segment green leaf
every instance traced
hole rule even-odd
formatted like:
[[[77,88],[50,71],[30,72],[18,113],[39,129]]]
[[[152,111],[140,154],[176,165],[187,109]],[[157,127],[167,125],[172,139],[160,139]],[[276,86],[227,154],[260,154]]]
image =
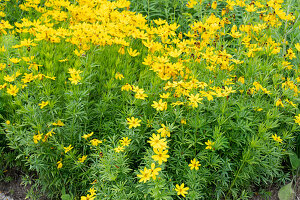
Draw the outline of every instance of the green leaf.
[[[294,195],[294,192],[292,188],[292,182],[284,186],[279,190],[278,195],[279,199],[282,200],[292,200]]]
[[[64,200],[72,200],[72,198],[69,194],[65,194],[61,196],[61,199]]]
[[[297,155],[293,152],[291,151],[289,155],[291,165],[294,170],[298,169],[300,166],[300,160]]]

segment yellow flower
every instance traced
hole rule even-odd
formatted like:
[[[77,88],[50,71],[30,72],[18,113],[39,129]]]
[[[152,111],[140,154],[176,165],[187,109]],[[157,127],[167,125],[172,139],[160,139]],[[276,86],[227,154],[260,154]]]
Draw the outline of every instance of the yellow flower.
[[[102,140],[94,139],[90,141],[93,146],[97,146],[98,144],[102,143]]]
[[[190,106],[191,104],[193,108],[197,108],[198,107],[198,103],[202,104],[202,102],[200,102],[204,99],[199,97],[201,96],[198,94],[194,95],[193,94],[189,95]]]
[[[124,146],[119,146],[114,149],[116,151],[114,152],[120,153],[118,152],[123,152],[124,150]]]
[[[5,122],[8,126],[10,123],[10,121],[8,120]]]
[[[151,170],[150,168],[151,174],[151,178],[152,176],[153,180],[156,180],[156,176],[160,173],[157,172],[161,171],[161,168],[155,168],[155,163],[152,163],[151,166]]]
[[[61,120],[57,120],[59,121],[52,123],[52,125],[57,126],[64,126],[65,125]]]
[[[205,149],[212,149],[212,147],[215,143],[216,142],[211,142],[209,139],[208,141],[204,143],[207,145]]]
[[[71,78],[69,78],[67,79],[71,81],[71,84],[77,85],[80,81],[82,79],[79,74],[71,74]]]
[[[187,190],[189,190],[189,187],[184,187],[184,183],[183,182],[180,186],[177,184],[176,183],[176,188],[175,189],[177,192],[178,197],[180,195],[182,195],[184,198],[187,193],[188,193]]]
[[[7,93],[13,96],[16,96],[19,90],[19,87],[18,89],[16,85],[10,85],[10,88],[7,88]]]
[[[300,113],[297,117],[296,115],[294,120],[295,122],[296,123],[299,125],[300,125]]]
[[[132,118],[127,118],[127,122],[128,120],[127,124],[129,125],[129,129],[133,128],[131,127],[137,128],[135,127],[141,126],[140,123],[142,121],[137,118],[131,117]]]
[[[127,50],[129,54],[131,57],[135,57],[139,55],[140,53],[136,51],[138,50],[132,50],[134,49],[130,48]]]
[[[125,91],[123,90],[127,91],[132,90],[132,86],[129,84],[127,83],[121,87],[121,91]]]
[[[33,136],[33,140],[35,144],[37,144],[39,140],[43,139],[42,138],[43,133],[42,135],[39,131],[38,134]]]
[[[83,56],[85,52],[82,50],[78,51],[77,48],[75,51],[74,49],[74,54],[78,56],[78,57]]]
[[[214,1],[211,6],[214,10],[217,8],[217,3],[218,2]]]
[[[42,110],[47,104],[48,106],[49,102],[49,101],[44,102],[46,101],[42,101],[39,105]]]
[[[145,166],[144,171],[142,170],[140,170],[141,174],[136,175],[140,178],[142,178],[138,181],[140,182],[144,182],[144,183],[149,180],[150,180],[151,176],[151,170],[146,168]]]
[[[198,167],[202,165],[198,163],[200,162],[198,161],[194,158],[195,159],[191,160],[191,164],[189,164],[190,169],[192,170],[193,169],[197,170],[200,168]]]
[[[163,102],[161,98],[159,101],[160,102],[153,101],[153,103],[154,104],[150,105],[158,111],[168,110],[167,109],[167,102]]]
[[[115,78],[121,80],[125,77],[120,73],[118,71],[115,75]]]
[[[131,139],[128,139],[128,137],[123,137],[122,140],[120,140],[122,146],[129,146]]]
[[[124,55],[125,54],[125,50],[123,45],[121,48],[120,46],[120,49],[118,51],[119,54]]]
[[[92,132],[88,134],[85,134],[81,137],[85,139],[86,139],[90,137],[95,133],[93,132]],[[96,144],[96,146],[97,146],[97,145]]]
[[[62,165],[62,161],[58,161],[57,164],[57,169],[58,169],[62,168],[63,164]]]
[[[187,124],[186,119],[181,119],[181,124],[186,124],[186,122]]]
[[[300,52],[300,43],[298,43],[294,45],[296,46],[295,47],[297,50],[298,51]]]
[[[78,162],[82,163],[86,160],[87,156],[88,155],[85,155],[80,158],[78,158]]]
[[[163,127],[156,131],[161,134],[161,137],[166,137],[166,136],[170,137],[170,132],[169,127],[168,127],[163,124],[160,125]]]
[[[164,99],[168,99],[170,95],[169,91],[168,93],[159,94],[160,98]]]
[[[161,139],[160,140],[160,136],[158,133],[156,136],[153,132],[152,137],[148,138],[151,139],[146,142],[150,143],[150,146],[156,149],[164,149],[168,147],[167,144],[167,143],[165,138]]]
[[[22,60],[17,58],[16,58],[13,58],[9,59],[11,62],[15,64],[20,62]]]
[[[162,162],[167,162],[167,158],[171,157],[168,155],[167,156],[168,150],[158,149],[154,148],[153,151],[154,149],[154,153],[157,154],[152,156],[152,157],[155,161],[159,161],[158,162],[161,166]]]
[[[65,151],[65,153],[69,152],[72,148],[73,150],[73,148],[70,144],[68,147],[64,147]]]
[[[277,108],[279,106],[284,107],[284,106],[281,99],[278,99],[275,104]]]
[[[282,143],[282,140],[279,135],[278,137],[276,133],[275,135],[272,135],[272,138],[276,141],[280,143]]]

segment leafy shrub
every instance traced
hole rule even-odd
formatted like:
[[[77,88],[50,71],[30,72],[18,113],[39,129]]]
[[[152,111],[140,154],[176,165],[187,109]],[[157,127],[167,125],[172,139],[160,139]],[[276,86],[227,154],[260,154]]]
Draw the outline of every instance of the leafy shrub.
[[[271,1],[266,6],[258,2],[228,1],[224,2],[196,1],[133,1],[132,8],[129,1],[73,1],[47,1],[24,1],[16,12],[22,13],[26,17],[10,25],[8,21],[2,21],[0,80],[0,98],[4,101],[3,108],[6,113],[2,125],[10,147],[18,152],[18,156],[29,168],[39,174],[36,182],[51,198],[112,199],[180,199],[184,197],[191,199],[246,199],[252,196],[251,186],[264,186],[275,180],[287,181],[284,162],[290,149],[295,148],[300,123],[298,106],[299,58],[300,45],[295,38],[299,38],[298,13],[294,12],[291,1],[286,3]],[[149,15],[147,19],[140,14],[133,13],[130,9]],[[153,13],[154,6],[161,8],[158,13]],[[12,2],[7,2],[4,10],[9,9]],[[181,11],[187,12],[181,19]],[[180,30],[178,23],[184,26]]]

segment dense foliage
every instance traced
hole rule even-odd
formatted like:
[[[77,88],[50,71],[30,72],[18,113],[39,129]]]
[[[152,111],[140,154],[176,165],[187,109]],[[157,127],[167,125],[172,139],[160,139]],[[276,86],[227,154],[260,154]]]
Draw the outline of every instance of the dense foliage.
[[[299,148],[300,102],[299,95],[300,69],[300,33],[299,10],[295,1],[271,0],[267,1],[231,0],[208,1],[150,0],[135,1],[81,0],[74,1],[60,0],[1,1],[0,48],[0,111],[2,123],[0,142],[6,148],[0,149],[3,153],[14,150],[16,158],[37,174],[34,187],[39,187],[52,199],[188,199],[249,199],[253,194],[253,187],[262,188],[273,182],[284,183],[289,180],[288,157]]]

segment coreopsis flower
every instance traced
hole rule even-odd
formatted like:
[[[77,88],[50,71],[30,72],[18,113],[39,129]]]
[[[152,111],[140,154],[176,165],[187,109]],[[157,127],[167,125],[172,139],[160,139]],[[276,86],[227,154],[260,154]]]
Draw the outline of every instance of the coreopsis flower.
[[[134,49],[130,48],[126,51],[128,51],[128,53],[131,57],[135,57],[139,55],[140,53],[136,51],[138,50],[132,50]]]
[[[46,101],[42,101],[39,105],[41,109],[42,109],[49,104],[49,101],[44,102]]]
[[[52,134],[56,134],[55,133],[52,128],[50,131],[45,134],[48,136],[52,136]]]
[[[65,125],[61,120],[58,120],[58,121],[51,124],[55,126],[60,126],[60,127]]]
[[[189,8],[193,8],[197,3],[197,1],[195,0],[189,0],[187,4],[185,5]]]
[[[300,52],[300,43],[298,43],[294,45],[296,46],[295,47],[297,50],[298,51]]]
[[[0,52],[5,52],[6,50],[4,46],[3,46],[0,48]]]
[[[153,103],[154,104],[150,105],[158,111],[168,110],[167,109],[167,102],[163,102],[161,98],[159,101],[160,102],[153,101]]]
[[[204,99],[199,97],[201,96],[198,94],[195,95],[191,94],[189,96],[190,106],[191,104],[193,108],[197,108],[198,107],[198,103],[202,104],[202,102],[200,102]]]
[[[74,51],[75,52],[73,53],[79,57],[83,56],[85,52],[83,50],[79,50],[79,52],[76,48]]]
[[[151,176],[151,170],[146,168],[145,166],[144,170],[145,171],[141,170],[140,171],[141,174],[139,174],[136,176],[140,178],[139,182],[144,182],[144,183],[149,180],[150,180]]]
[[[187,119],[181,119],[180,123],[185,125],[187,123],[186,120]]]
[[[129,125],[129,129],[133,128],[131,127],[137,128],[135,127],[141,126],[140,123],[142,121],[137,118],[131,117],[132,118],[127,118],[127,124]]]
[[[161,168],[155,168],[155,163],[152,163],[151,166],[151,170],[150,168],[151,178],[152,176],[153,180],[156,180],[156,176],[160,173],[157,172],[161,171]]]
[[[300,125],[300,113],[297,117],[296,115],[294,120],[295,122],[296,123],[299,125]]]
[[[78,162],[82,163],[86,160],[87,156],[88,155],[85,155],[80,158],[78,158]]]
[[[212,147],[215,143],[216,142],[211,142],[209,139],[208,141],[204,143],[207,145],[205,149],[214,149]]]
[[[38,130],[38,134],[34,135],[33,138],[34,143],[37,144],[40,139],[41,141],[43,134],[41,134]]]
[[[285,107],[284,106],[281,99],[278,99],[275,104],[277,108],[278,107],[281,106],[281,107]]]
[[[125,91],[123,90],[128,91],[129,91],[133,89],[131,85],[127,83],[121,87],[121,91]]]
[[[163,124],[161,124],[162,128],[158,129],[157,132],[161,134],[161,137],[166,137],[166,136],[170,137],[170,132],[169,127],[168,127]]]
[[[93,146],[98,146],[98,144],[102,143],[102,140],[94,139],[90,140],[90,141]]]
[[[273,140],[278,142],[281,143],[282,143],[282,140],[279,135],[278,137],[277,134],[275,134],[273,135],[272,133],[272,136]]]
[[[150,146],[157,149],[164,149],[168,147],[167,144],[166,140],[165,138],[161,138],[160,140],[160,136],[159,134],[155,135],[153,132],[152,137],[148,138],[151,139],[146,142],[150,143]]]
[[[170,97],[170,93],[169,92],[167,93],[159,94],[160,98],[164,99],[168,99]]]
[[[82,81],[82,79],[79,74],[71,74],[71,78],[69,78],[67,79],[71,81],[71,84],[77,85],[80,81],[81,79]]]
[[[119,54],[124,55],[125,53],[125,49],[123,45],[121,48],[120,46],[120,49],[118,51]]]
[[[12,82],[15,81],[15,77],[16,78],[13,74],[12,76],[6,75],[6,77],[5,75],[3,79],[8,82]]]
[[[245,81],[244,77],[239,77],[238,79],[238,83],[239,82],[243,84],[245,83]]]
[[[129,146],[129,145],[131,141],[132,140],[127,138],[129,137],[123,137],[120,141],[122,146],[125,146],[123,147],[128,146]]]
[[[211,6],[214,10],[217,8],[217,3],[218,2],[214,1]]]
[[[70,144],[68,147],[64,147],[65,151],[65,153],[69,152],[72,148],[73,150],[73,148]]]
[[[92,132],[88,134],[85,134],[81,137],[85,139],[86,139],[90,137],[95,133],[93,132]]]
[[[9,89],[8,87],[7,89],[7,93],[13,96],[16,96],[19,90],[19,88],[15,85],[10,85]]]
[[[4,63],[0,63],[0,71],[6,68],[6,64]]]
[[[135,94],[135,98],[138,99],[146,100],[144,99],[147,97],[149,96],[145,93],[143,92],[145,91],[139,91]]]
[[[57,164],[57,169],[58,169],[62,168],[63,164],[62,165],[62,161],[58,161]]]
[[[12,58],[10,59],[9,59],[12,63],[16,64],[20,62],[22,60],[18,58]]]
[[[158,162],[161,166],[162,162],[167,162],[167,158],[171,157],[168,155],[167,156],[168,150],[159,149],[155,149],[154,147],[153,151],[154,149],[154,153],[157,154],[152,156],[152,157],[155,161],[159,161]]]
[[[87,194],[87,196],[81,196],[81,199],[79,200],[93,200],[97,197],[94,195]]]
[[[177,184],[176,183],[176,188],[175,189],[177,192],[178,197],[180,195],[182,195],[184,198],[187,193],[188,193],[187,190],[189,190],[189,187],[184,187],[184,183],[183,182],[180,186]]]
[[[254,110],[259,112],[263,110],[262,108],[256,107],[258,108],[254,108]]]
[[[7,83],[2,84],[4,85],[0,85],[0,90],[1,90],[5,88],[6,88],[7,84]]]
[[[115,78],[119,80],[122,80],[124,78],[123,74],[122,74],[118,72],[115,74]]]
[[[296,56],[292,49],[290,49],[292,48],[288,49],[286,54],[285,57],[289,58],[291,60],[295,58],[296,58]]]
[[[191,159],[191,164],[190,162],[189,166],[191,170],[193,169],[197,170],[200,168],[198,167],[202,165],[198,163],[200,162],[196,160],[196,159],[195,157],[192,161]]]
[[[121,152],[123,152],[125,148],[123,147],[125,146],[119,146],[115,148],[114,147],[114,151],[118,153]]]

